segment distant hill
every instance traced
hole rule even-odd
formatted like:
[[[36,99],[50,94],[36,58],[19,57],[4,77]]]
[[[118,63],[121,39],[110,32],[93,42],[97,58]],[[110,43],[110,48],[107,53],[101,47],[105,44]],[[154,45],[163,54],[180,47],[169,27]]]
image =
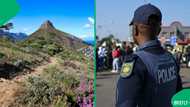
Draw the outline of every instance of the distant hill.
[[[10,39],[12,41],[20,41],[25,39],[29,36],[27,34],[23,33],[13,33],[6,31],[0,30],[0,37],[2,37]]]
[[[87,44],[84,43],[83,40],[80,39],[68,33],[64,32],[63,32],[59,30],[54,27],[53,23],[48,20],[44,22],[38,30],[33,33],[27,38],[26,42],[29,43],[33,43],[37,42],[41,44],[41,45],[50,44],[56,44],[67,47],[67,48],[78,49],[83,47],[87,45]]]
[[[95,44],[94,40],[85,40],[84,42],[89,45],[94,46]]]

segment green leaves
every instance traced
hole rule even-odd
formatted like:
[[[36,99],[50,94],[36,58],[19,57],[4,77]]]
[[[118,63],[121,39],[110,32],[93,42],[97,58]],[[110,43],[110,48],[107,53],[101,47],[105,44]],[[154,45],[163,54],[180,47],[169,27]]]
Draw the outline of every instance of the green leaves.
[[[17,4],[16,0],[0,0],[0,26],[4,25],[6,23],[18,13],[19,9],[20,9],[18,4]]]

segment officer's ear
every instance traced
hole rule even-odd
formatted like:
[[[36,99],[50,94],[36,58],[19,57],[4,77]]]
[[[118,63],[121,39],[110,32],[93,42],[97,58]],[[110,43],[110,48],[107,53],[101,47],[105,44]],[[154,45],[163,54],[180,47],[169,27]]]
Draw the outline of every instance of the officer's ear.
[[[157,34],[158,36],[161,31],[161,26],[159,26]]]
[[[155,34],[153,34],[158,36],[161,30],[161,25],[157,25],[157,27],[155,29]]]
[[[152,28],[156,28],[151,30],[156,34],[153,35],[159,35],[159,34],[161,30],[161,22],[159,16],[155,15],[151,15],[152,16],[149,16],[148,23],[151,27]]]
[[[137,25],[135,23],[133,26],[133,34],[134,36],[138,36],[139,31]]]

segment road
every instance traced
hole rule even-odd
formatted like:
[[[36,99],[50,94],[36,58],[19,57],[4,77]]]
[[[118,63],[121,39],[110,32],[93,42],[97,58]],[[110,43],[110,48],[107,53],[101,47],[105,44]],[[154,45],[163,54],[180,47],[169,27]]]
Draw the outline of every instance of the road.
[[[120,74],[114,74],[110,72],[100,72],[102,73],[97,73],[97,91],[96,89],[97,97],[97,107],[114,107],[115,96],[116,82],[117,84],[118,75]],[[190,87],[190,69],[182,68],[181,71],[180,75],[181,75],[183,83],[183,87],[187,88]]]

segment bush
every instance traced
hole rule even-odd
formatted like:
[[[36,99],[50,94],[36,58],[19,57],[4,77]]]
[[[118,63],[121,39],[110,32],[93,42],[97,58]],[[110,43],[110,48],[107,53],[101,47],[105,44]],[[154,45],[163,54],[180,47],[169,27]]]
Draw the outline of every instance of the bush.
[[[44,46],[36,42],[33,43],[29,45],[33,48],[38,48],[38,49],[43,47]]]
[[[65,74],[64,71],[59,70],[59,69],[54,66],[50,67],[46,69],[45,70],[44,74],[43,74],[46,79],[51,80],[50,82],[52,82],[52,84],[57,84],[59,86],[65,87],[65,89],[75,89],[79,84],[79,80],[77,80],[75,76],[69,74]]]
[[[81,53],[67,49],[63,49],[63,51],[58,54],[59,57],[64,60],[72,60],[81,61],[83,56]]]
[[[44,105],[48,105],[52,102],[53,98],[53,94],[55,90],[54,90],[51,88],[50,87],[47,81],[41,78],[34,77],[30,77],[28,80],[28,84],[25,91],[27,92],[21,99],[21,103],[26,104],[27,104],[32,107],[35,107]]]
[[[0,59],[5,57],[5,54],[1,53],[0,54]]]
[[[58,46],[60,45],[52,44],[48,44],[50,45],[45,45],[44,47],[46,51],[47,49],[48,54],[52,56],[62,51],[62,47]]]
[[[24,93],[19,97],[17,101],[22,104],[31,107],[43,107],[51,105],[53,105],[53,107],[72,107],[77,105],[76,95],[77,95],[74,90],[76,89],[79,84],[79,81],[74,78],[76,77],[69,75],[66,74],[62,71],[61,71],[55,67],[50,67],[46,69],[45,69],[43,76],[37,77],[32,77],[28,78],[27,82],[25,86]]]

